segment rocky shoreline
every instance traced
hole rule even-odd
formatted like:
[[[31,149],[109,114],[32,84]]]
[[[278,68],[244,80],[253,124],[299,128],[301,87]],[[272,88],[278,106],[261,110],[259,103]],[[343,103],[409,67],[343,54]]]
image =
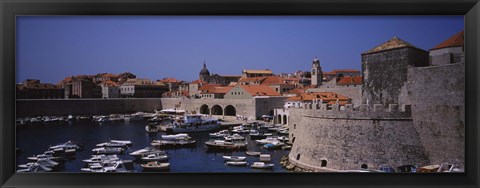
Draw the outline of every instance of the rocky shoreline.
[[[294,164],[290,163],[288,156],[282,156],[281,160],[280,161],[280,166],[281,164],[283,168],[284,168],[290,172],[317,172],[312,170],[308,170],[295,166]]]

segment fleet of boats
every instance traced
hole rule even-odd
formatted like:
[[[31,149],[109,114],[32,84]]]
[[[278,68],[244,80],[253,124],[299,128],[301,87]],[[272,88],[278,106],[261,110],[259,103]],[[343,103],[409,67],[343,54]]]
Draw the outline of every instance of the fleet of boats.
[[[209,132],[210,140],[205,142],[205,147],[207,151],[216,150],[245,151],[247,156],[237,156],[227,155],[223,156],[226,165],[231,166],[248,166],[247,157],[252,157],[260,162],[269,162],[271,157],[267,154],[263,154],[257,151],[246,151],[248,145],[247,138],[261,142],[265,139],[273,139],[272,128],[278,128],[275,126],[267,126],[263,124],[244,124],[228,129],[221,130],[220,123],[218,119],[207,118],[203,115],[188,114],[174,118],[157,111],[154,113],[139,113],[123,115],[116,114],[99,116],[74,116],[58,117],[50,116],[19,119],[19,124],[44,124],[54,122],[83,121],[92,121],[100,123],[105,123],[121,121],[145,121],[145,131],[149,133],[155,133],[163,131],[167,134],[161,134],[161,139],[157,140],[152,140],[151,146],[133,151],[128,149],[133,143],[129,140],[110,140],[96,144],[96,148],[93,148],[91,158],[81,160],[86,164],[80,171],[87,172],[133,172],[133,162],[140,164],[144,171],[162,171],[170,169],[169,156],[163,149],[190,147],[196,147],[196,140],[191,137],[188,133],[203,132]],[[46,172],[55,170],[69,156],[75,156],[76,152],[82,150],[83,147],[72,142],[68,141],[66,143],[50,146],[44,153],[27,158],[33,162],[25,164],[18,165],[18,172]],[[285,145],[282,141],[289,139],[285,136],[276,138],[276,142],[264,142],[273,146],[264,146],[268,149],[276,149],[278,144]],[[129,155],[135,158],[135,160],[122,160],[119,156],[124,154],[127,150]],[[255,161],[251,165],[252,168],[270,168],[259,166]],[[268,155],[269,160],[264,160],[265,155]],[[263,166],[271,166],[267,164]]]

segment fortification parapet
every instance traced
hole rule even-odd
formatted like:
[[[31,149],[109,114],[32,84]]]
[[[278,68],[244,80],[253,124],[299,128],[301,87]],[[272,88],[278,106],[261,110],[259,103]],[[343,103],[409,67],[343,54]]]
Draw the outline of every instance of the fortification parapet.
[[[302,111],[301,114],[308,116],[318,116],[332,118],[339,118],[343,119],[348,118],[361,118],[378,119],[385,118],[389,119],[400,118],[411,118],[411,109],[410,105],[402,105],[401,107],[397,104],[390,104],[386,107],[382,104],[374,104],[371,108],[366,104],[362,104],[355,106],[352,104],[347,104],[343,106],[336,104],[328,105],[330,104],[312,103],[304,103],[303,106],[298,107],[294,108]]]

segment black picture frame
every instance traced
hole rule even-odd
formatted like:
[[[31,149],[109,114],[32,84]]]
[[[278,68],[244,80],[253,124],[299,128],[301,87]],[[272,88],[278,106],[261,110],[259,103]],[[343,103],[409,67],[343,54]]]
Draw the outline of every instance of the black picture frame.
[[[0,126],[1,130],[0,141],[0,187],[192,187],[300,187],[439,187],[479,187],[479,155],[478,102],[479,74],[480,16],[480,4],[478,0],[364,0],[360,1],[350,0],[278,0],[274,1],[264,0],[202,0],[108,0],[104,1],[82,0],[0,0],[1,37],[0,50],[1,63],[0,94]],[[384,174],[358,173],[352,174],[312,173],[219,173],[139,174],[97,174],[75,173],[15,173],[15,44],[15,17],[20,15],[465,15],[465,34],[466,88],[465,92],[466,132],[466,162],[465,173],[425,174]]]

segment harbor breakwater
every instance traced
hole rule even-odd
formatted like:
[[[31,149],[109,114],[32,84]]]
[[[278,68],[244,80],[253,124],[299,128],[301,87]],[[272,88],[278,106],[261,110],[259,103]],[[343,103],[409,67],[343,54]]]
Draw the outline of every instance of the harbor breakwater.
[[[16,113],[17,117],[53,115],[57,116],[76,115],[88,115],[109,114],[116,113],[114,114],[131,113],[141,111],[149,111],[160,110],[164,108],[173,108],[182,100],[180,99],[143,98],[145,99],[22,99],[16,100]]]

